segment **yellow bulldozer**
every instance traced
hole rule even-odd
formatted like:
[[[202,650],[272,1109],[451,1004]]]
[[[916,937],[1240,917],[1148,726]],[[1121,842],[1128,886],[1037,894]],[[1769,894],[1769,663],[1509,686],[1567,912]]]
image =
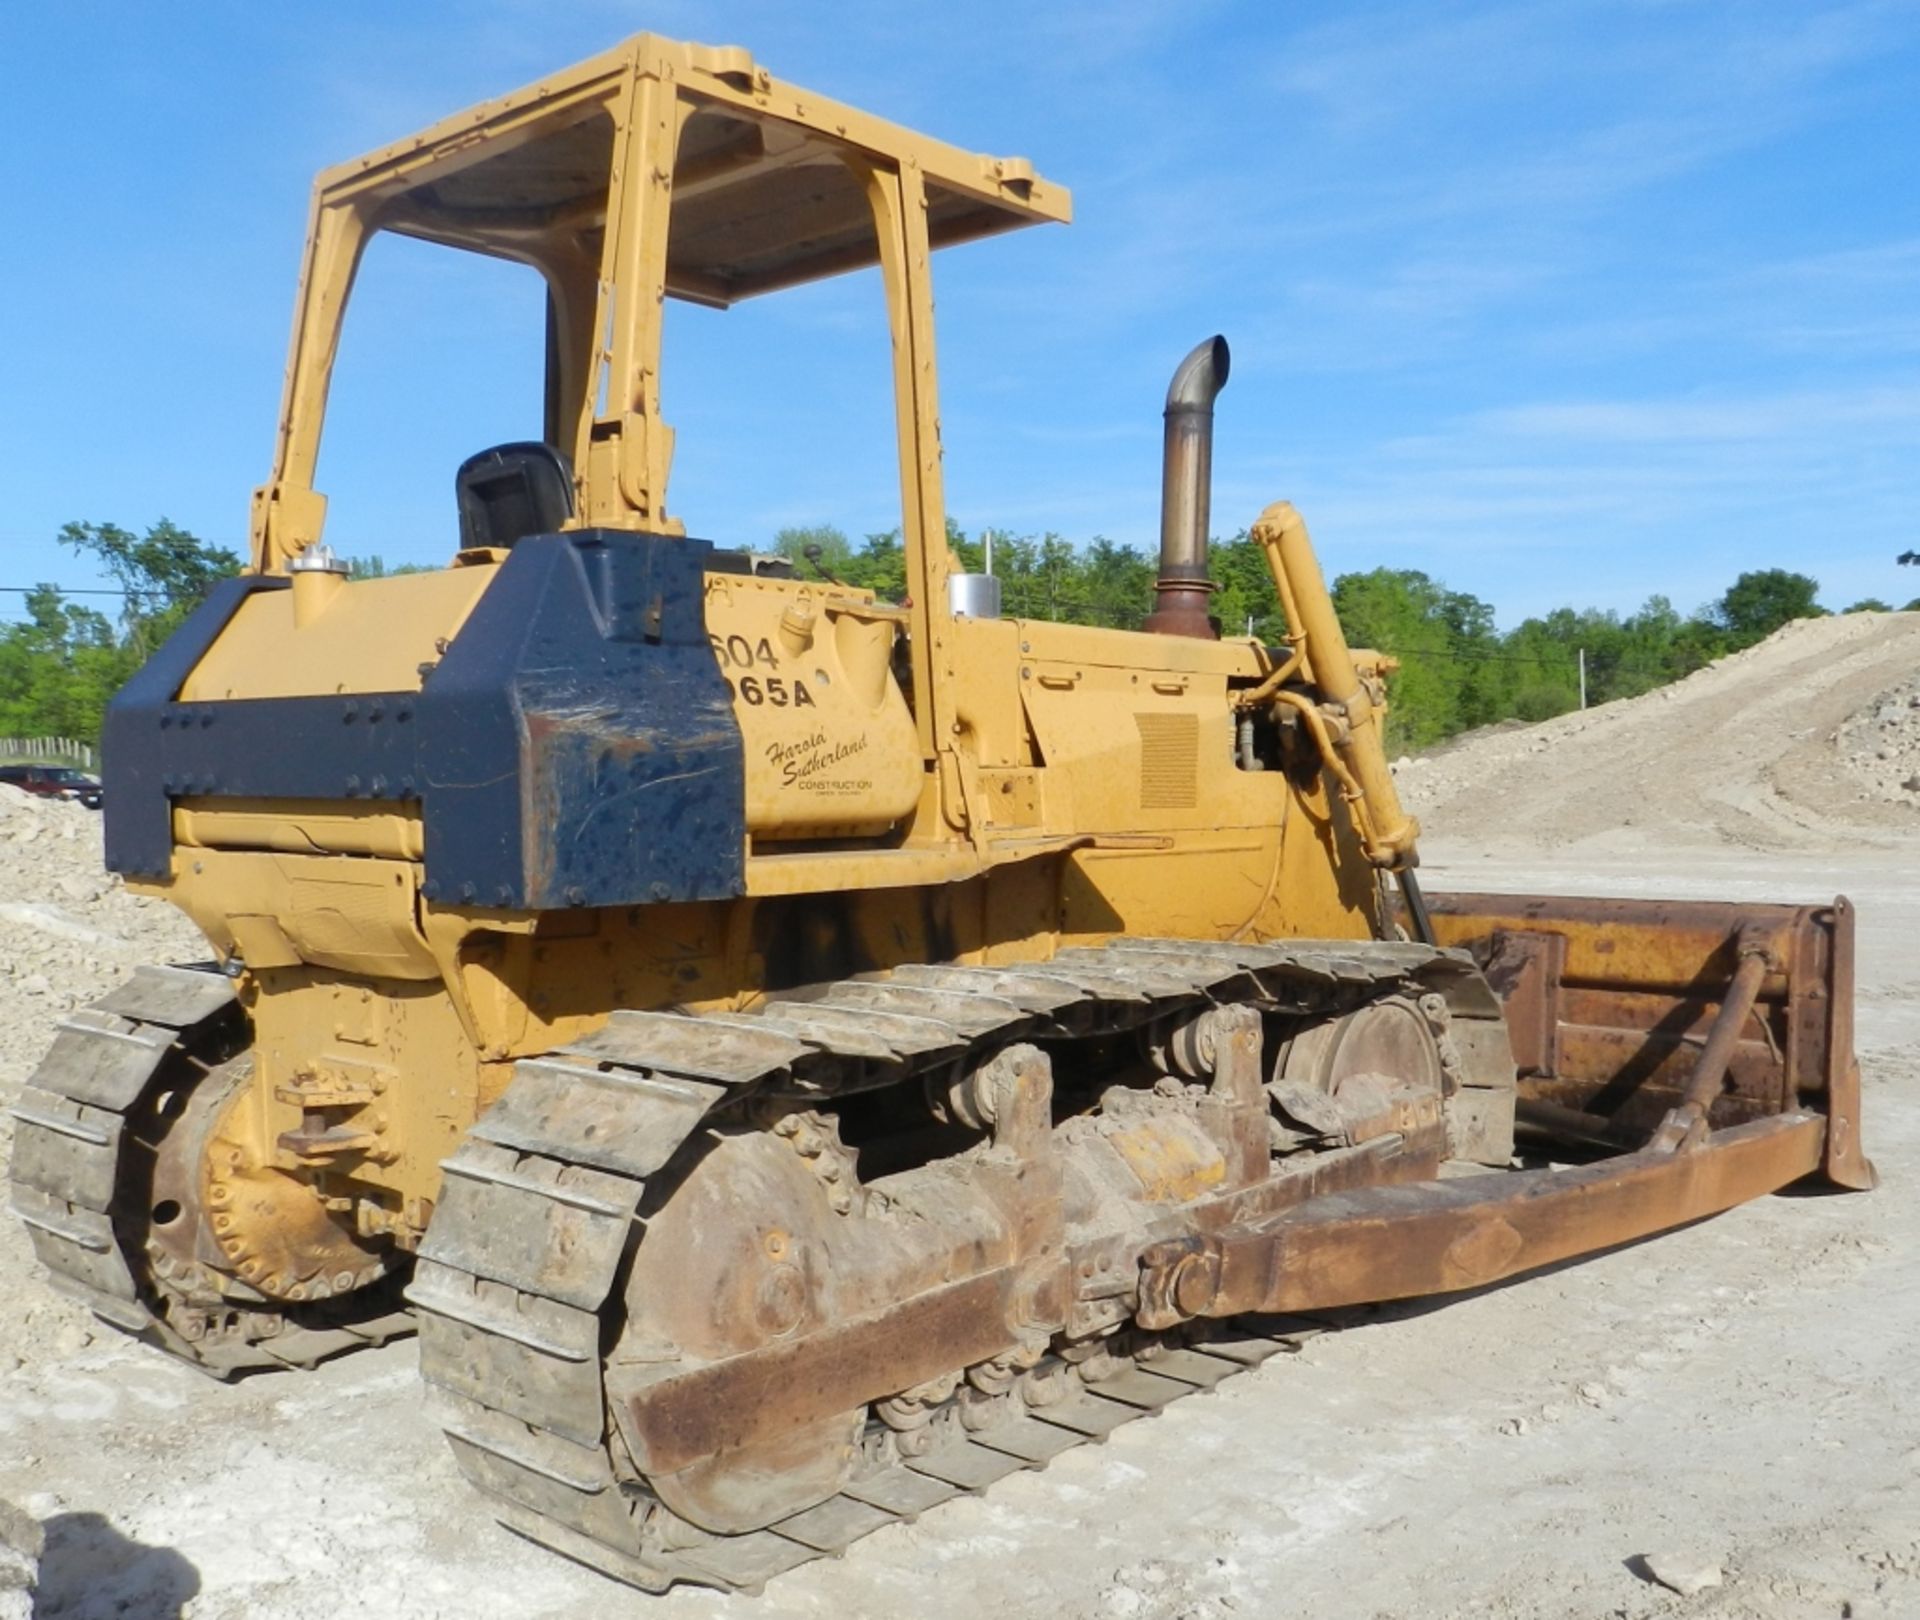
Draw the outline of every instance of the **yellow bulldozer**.
[[[1280,647],[1220,634],[1206,579],[1212,418],[1230,355],[1212,338],[1179,363],[1166,399],[1160,583],[1141,631],[1003,617],[992,577],[965,571],[947,541],[934,359],[933,251],[1070,215],[1069,195],[1024,162],[961,151],[777,80],[745,52],[644,37],[323,175],[315,188],[272,475],[253,498],[251,567],[220,585],[111,705],[104,738],[108,865],[192,917],[215,961],[151,969],[65,1021],[18,1104],[11,1197],[55,1283],[112,1323],[216,1375],[301,1365],[417,1329],[421,1371],[461,1467],[507,1526],[634,1585],[753,1587],[787,1568],[1073,1447],[1270,1356],[1318,1312],[1481,1285],[1689,1221],[1809,1176],[1862,1189],[1849,909],[1423,894],[1381,739],[1388,661],[1347,647],[1299,514],[1275,503],[1255,523],[1289,627]],[[792,561],[690,536],[669,509],[665,301],[722,306],[874,266],[885,291],[908,579],[897,602]],[[482,450],[453,471],[459,549],[431,572],[355,580],[326,543],[314,473],[339,330],[361,255],[378,232],[533,266],[546,286],[544,437]]]

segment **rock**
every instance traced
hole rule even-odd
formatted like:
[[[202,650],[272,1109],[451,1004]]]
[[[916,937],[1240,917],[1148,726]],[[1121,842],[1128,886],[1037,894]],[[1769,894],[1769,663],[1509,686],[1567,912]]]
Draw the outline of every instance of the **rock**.
[[[1643,1554],[1643,1563],[1653,1580],[1682,1596],[1689,1597],[1722,1584],[1723,1572],[1719,1564],[1668,1552]]]
[[[1906,778],[1901,784],[1904,791],[1920,793],[1920,772]]]
[[[101,891],[101,879],[90,873],[68,873],[58,878],[57,887],[68,899],[84,903],[97,899]]]
[[[44,1546],[44,1532],[34,1517],[0,1498],[0,1620],[31,1620],[35,1606],[33,1595],[38,1573],[38,1561]]]

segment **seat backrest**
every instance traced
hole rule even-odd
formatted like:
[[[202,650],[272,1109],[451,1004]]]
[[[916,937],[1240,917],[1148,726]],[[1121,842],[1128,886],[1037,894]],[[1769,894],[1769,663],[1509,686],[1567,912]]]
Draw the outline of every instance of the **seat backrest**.
[[[556,532],[574,513],[573,480],[567,460],[554,448],[542,442],[516,442],[493,447],[465,460],[455,475],[461,549],[508,548],[526,536]]]

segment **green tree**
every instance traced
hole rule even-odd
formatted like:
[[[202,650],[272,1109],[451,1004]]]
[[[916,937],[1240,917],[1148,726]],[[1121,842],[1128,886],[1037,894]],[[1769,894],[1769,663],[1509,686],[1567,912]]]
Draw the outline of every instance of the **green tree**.
[[[350,557],[346,559],[349,578],[353,580],[376,579],[439,571],[433,565],[412,563],[389,564],[378,553],[362,557]]]
[[[1062,618],[1126,629],[1138,629],[1152,609],[1157,565],[1134,547],[1096,535],[1076,557],[1069,576]]]
[[[70,736],[89,741],[97,740],[100,717],[109,698],[141,662],[132,649],[119,641],[108,618],[93,609],[71,605],[50,585],[40,585],[27,598],[27,619],[0,630],[0,730],[13,734]]]
[[[238,573],[242,559],[229,549],[208,544],[162,517],[141,538],[113,524],[70,522],[60,530],[59,543],[94,561],[126,593],[121,622],[124,639],[144,658],[165,640],[218,579]]]
[[[866,535],[860,547],[848,560],[844,577],[849,584],[874,591],[882,599],[899,603],[907,598],[906,557],[901,531],[895,529]]]
[[[832,525],[784,527],[774,537],[774,551],[791,560],[802,574],[811,574],[815,567],[829,575],[843,577],[853,554],[851,546],[844,532]]]
[[[1265,645],[1281,645],[1287,632],[1264,549],[1244,529],[1225,541],[1214,540],[1209,549],[1210,575],[1220,587],[1212,608],[1226,637],[1252,635]],[[1146,570],[1149,580],[1157,570],[1151,567]]]
[[[117,625],[96,610],[67,603],[55,586],[42,585],[28,596],[26,619],[0,628],[0,730],[18,734],[64,735],[97,741],[102,713],[112,695],[193,608],[216,580],[238,570],[241,560],[229,550],[208,545],[163,518],[140,537],[111,524],[69,523],[59,534],[60,543],[92,559],[125,591],[124,605]]]
[[[1469,594],[1452,591],[1419,570],[1380,569],[1337,577],[1332,590],[1334,603],[1349,643],[1394,655],[1401,667],[1389,680],[1388,734],[1392,748],[1421,747],[1499,716],[1503,709],[1503,680],[1497,668],[1501,655],[1490,606]]]
[[[1855,602],[1841,611],[1845,614],[1852,614],[1864,612],[1893,612],[1891,605],[1880,599],[1873,597],[1868,597]]]
[[[1758,643],[1792,620],[1823,616],[1825,611],[1817,605],[1818,582],[1806,575],[1778,568],[1742,573],[1711,610],[1712,621],[1726,632],[1735,650]]]

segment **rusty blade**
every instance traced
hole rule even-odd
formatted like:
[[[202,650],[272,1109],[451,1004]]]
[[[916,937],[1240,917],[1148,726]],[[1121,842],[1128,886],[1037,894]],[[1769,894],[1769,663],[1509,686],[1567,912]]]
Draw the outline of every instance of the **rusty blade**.
[[[1566,939],[1562,973],[1569,984],[1632,985],[1677,995],[1730,980],[1738,964],[1741,933],[1750,928],[1777,963],[1788,963],[1792,936],[1803,925],[1806,908],[1779,905],[1456,893],[1427,895],[1436,934],[1441,945],[1471,945],[1499,930],[1522,934],[1553,933]],[[1762,995],[1773,1000],[1783,992],[1785,971],[1768,976]]]
[[[1500,995],[1517,1062],[1522,1115],[1537,1130],[1568,1109],[1612,1135],[1644,1135],[1687,1098],[1690,1081],[1715,1067],[1701,1061],[1717,1030],[1721,1074],[1702,1099],[1709,1125],[1722,1128],[1813,1107],[1829,1117],[1823,1173],[1834,1185],[1864,1191],[1876,1178],[1860,1147],[1858,1069],[1853,1050],[1853,909],[1843,896],[1826,907],[1448,893],[1428,897],[1439,941],[1472,952]],[[1768,965],[1756,986],[1741,982],[1740,962],[1760,953]],[[1721,1017],[1728,1004],[1746,1004],[1736,1020]]]

